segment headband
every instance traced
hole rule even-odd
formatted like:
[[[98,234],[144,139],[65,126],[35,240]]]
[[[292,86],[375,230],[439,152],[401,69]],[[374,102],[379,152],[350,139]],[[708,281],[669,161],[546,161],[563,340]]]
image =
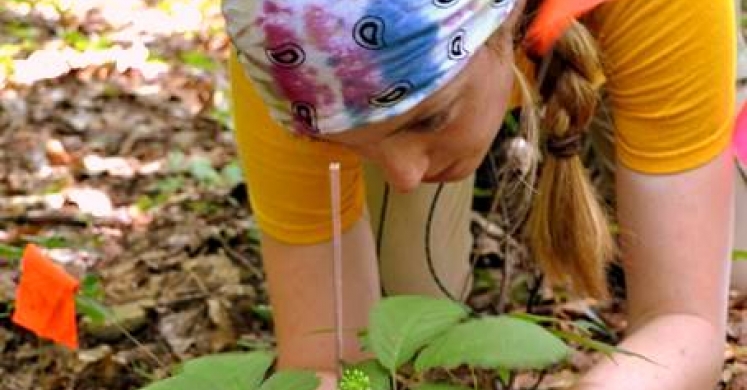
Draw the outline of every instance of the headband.
[[[267,105],[271,114],[282,126],[298,134],[313,135],[339,133],[363,125],[382,121],[410,110],[454,78],[493,33],[500,27],[516,4],[516,0],[223,0],[223,10],[228,32],[238,53],[240,63]]]

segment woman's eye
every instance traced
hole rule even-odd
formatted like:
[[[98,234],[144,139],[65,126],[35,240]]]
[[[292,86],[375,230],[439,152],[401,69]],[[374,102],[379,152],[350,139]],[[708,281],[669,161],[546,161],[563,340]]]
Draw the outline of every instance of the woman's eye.
[[[409,128],[410,131],[417,132],[425,132],[434,131],[438,130],[446,124],[449,114],[447,111],[442,111],[434,115],[429,116],[412,124]]]

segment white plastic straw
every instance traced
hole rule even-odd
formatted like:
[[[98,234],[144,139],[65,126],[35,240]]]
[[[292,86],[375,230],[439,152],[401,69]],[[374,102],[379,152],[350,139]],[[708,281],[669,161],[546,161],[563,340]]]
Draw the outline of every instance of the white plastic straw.
[[[334,307],[335,317],[335,330],[336,338],[335,353],[336,363],[338,366],[338,380],[341,378],[342,370],[343,330],[343,297],[342,274],[342,237],[340,181],[340,163],[331,163],[329,167],[331,188],[331,202],[333,229],[333,273],[335,297]]]

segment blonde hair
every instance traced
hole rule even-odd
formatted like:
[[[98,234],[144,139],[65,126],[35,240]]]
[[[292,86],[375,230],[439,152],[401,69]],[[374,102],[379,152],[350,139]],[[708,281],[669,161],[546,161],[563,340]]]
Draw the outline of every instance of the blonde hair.
[[[595,40],[583,24],[575,22],[558,41],[549,57],[533,59],[543,79],[533,85],[515,68],[520,89],[524,98],[522,107],[521,134],[532,145],[533,167],[526,172],[526,178],[533,190],[524,199],[524,204],[530,204],[523,228],[531,254],[551,283],[566,285],[575,293],[597,298],[607,298],[606,265],[616,255],[617,249],[605,211],[583,163],[578,143],[585,135],[594,117],[600,98],[599,90],[604,81],[603,70]],[[562,144],[574,146],[571,151],[549,152],[547,144],[558,141]],[[525,12],[529,20],[539,1],[533,1]]]

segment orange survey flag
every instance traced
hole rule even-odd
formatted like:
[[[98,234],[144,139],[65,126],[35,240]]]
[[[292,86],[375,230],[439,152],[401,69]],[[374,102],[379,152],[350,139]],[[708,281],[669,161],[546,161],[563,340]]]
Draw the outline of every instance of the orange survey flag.
[[[544,0],[539,8],[537,16],[530,27],[527,33],[527,41],[529,45],[537,54],[544,55],[550,50],[557,39],[562,36],[575,18],[579,17],[607,0]]]
[[[29,244],[25,249],[22,259],[20,282],[17,291],[13,322],[36,333],[40,337],[47,338],[72,349],[78,349],[77,326],[75,308],[75,295],[78,288],[79,282],[45,256],[37,246]]]

